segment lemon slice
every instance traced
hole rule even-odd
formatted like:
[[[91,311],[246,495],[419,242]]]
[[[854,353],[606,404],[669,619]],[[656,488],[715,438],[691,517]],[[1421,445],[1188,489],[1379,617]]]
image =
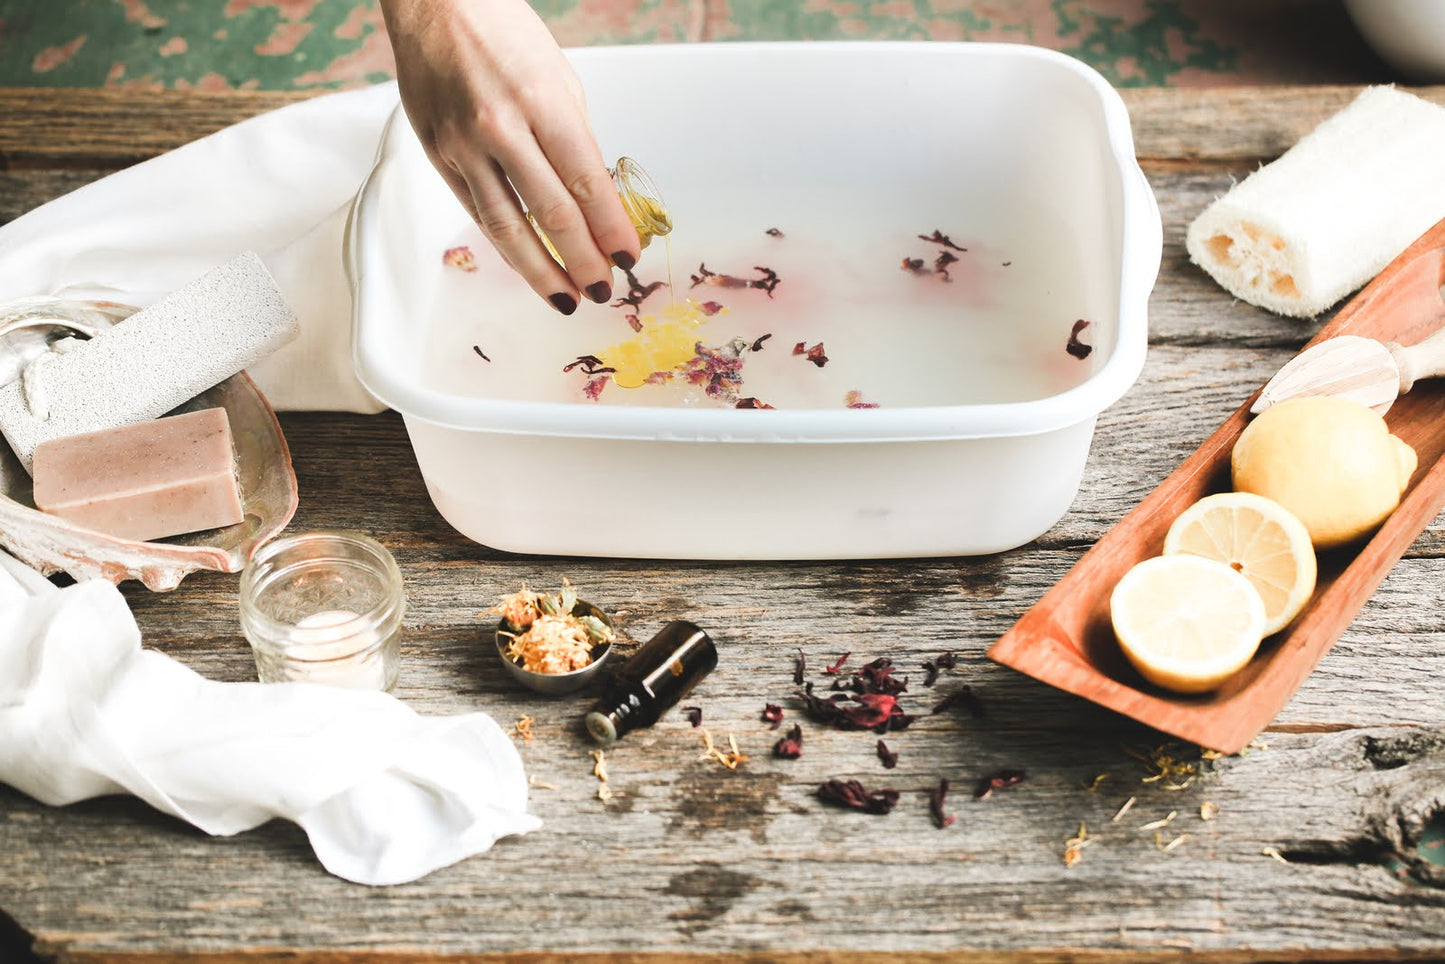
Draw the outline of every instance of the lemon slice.
[[[1263,636],[1266,620],[1264,603],[1247,578],[1223,562],[1183,553],[1149,558],[1126,572],[1114,589],[1110,601],[1112,623],[1123,652],[1143,677],[1160,687],[1183,693],[1203,693],[1214,689],[1250,661]]]
[[[1230,492],[1204,497],[1182,513],[1168,531],[1163,550],[1166,555],[1186,553],[1226,563],[1248,579],[1264,602],[1266,616],[1265,637],[1285,627],[1300,612],[1313,593],[1317,574],[1316,558],[1308,530],[1298,518],[1278,502],[1252,493]]]

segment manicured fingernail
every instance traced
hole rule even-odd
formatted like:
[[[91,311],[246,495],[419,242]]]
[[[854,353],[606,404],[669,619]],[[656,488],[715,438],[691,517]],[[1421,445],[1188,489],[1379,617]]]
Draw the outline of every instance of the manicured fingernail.
[[[626,251],[620,250],[611,255],[612,262],[618,267],[625,271],[630,270],[636,265],[636,259]]]
[[[569,315],[575,312],[577,305],[576,300],[571,296],[563,292],[559,292],[552,295],[548,299],[558,311],[565,315]]]
[[[600,281],[587,287],[586,290],[588,297],[593,301],[600,304],[607,302],[610,298],[612,289],[610,284],[604,281]]]

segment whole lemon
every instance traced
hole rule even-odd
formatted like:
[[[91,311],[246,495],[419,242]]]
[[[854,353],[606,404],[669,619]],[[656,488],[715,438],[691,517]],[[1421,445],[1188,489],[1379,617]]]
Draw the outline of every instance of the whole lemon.
[[[1417,455],[1409,445],[1390,433],[1384,419],[1369,407],[1352,400],[1327,396],[1290,399],[1266,409],[1245,428],[1232,450],[1231,464],[1234,489],[1264,496],[1283,505],[1303,522],[1316,549],[1326,549],[1349,543],[1372,531],[1394,510],[1417,465]]]

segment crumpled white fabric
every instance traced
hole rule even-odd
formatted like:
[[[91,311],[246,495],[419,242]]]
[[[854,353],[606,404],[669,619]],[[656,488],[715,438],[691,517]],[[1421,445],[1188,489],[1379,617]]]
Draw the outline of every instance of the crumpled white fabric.
[[[111,300],[143,307],[249,249],[260,254],[301,323],[301,336],[248,370],[275,409],[378,412],[385,408],[356,380],[350,355],[350,293],[342,259],[344,231],[351,201],[372,166],[385,122],[398,103],[397,86],[391,82],[311,99],[268,112],[93,182],[0,226],[0,304],[35,295]]]
[[[140,633],[123,597],[110,582],[95,579],[60,589],[0,551],[0,781],[52,806],[101,795],[128,792],[212,835],[233,835],[280,816],[303,827],[322,866],[341,878],[370,885],[402,884],[489,848],[499,838],[538,829],[542,821],[527,812],[527,784],[519,754],[508,736],[485,713],[423,718],[392,695],[306,683],[227,683],[208,680],[163,654],[142,648]]]

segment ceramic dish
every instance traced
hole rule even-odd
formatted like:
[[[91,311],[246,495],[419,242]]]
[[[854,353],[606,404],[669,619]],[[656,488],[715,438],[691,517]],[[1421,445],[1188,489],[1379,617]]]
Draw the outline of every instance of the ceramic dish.
[[[1416,450],[1419,464],[1396,510],[1366,543],[1321,554],[1315,593],[1295,622],[1263,642],[1252,662],[1212,694],[1195,697],[1175,695],[1146,684],[1127,663],[1112,633],[1108,599],[1118,579],[1136,563],[1160,553],[1169,526],[1184,509],[1204,496],[1230,487],[1230,451],[1249,419],[1255,392],[1205,443],[1109,532],[988,651],[994,660],[1134,718],[1164,732],[1228,754],[1239,751],[1270,723],[1333,645],[1409,546],[1445,505],[1445,386],[1437,379],[1419,383],[1396,401],[1384,418],[1392,431]],[[1441,222],[1404,252],[1318,332],[1311,345],[1345,333],[1412,346],[1445,324],[1445,221]]]
[[[626,278],[616,271],[613,302],[559,315],[504,266],[429,163],[403,115],[395,115],[354,210],[347,254],[355,291],[355,365],[363,385],[402,415],[432,501],[465,536],[499,549],[546,554],[721,559],[897,557],[998,552],[1032,540],[1064,515],[1077,493],[1097,414],[1125,393],[1141,371],[1147,340],[1146,304],[1160,264],[1161,226],[1153,196],[1135,160],[1127,113],[1117,93],[1093,69],[1056,52],[1016,44],[772,43],[588,48],[567,52],[582,79],[605,156],[636,158],[658,184],[676,226],[665,242],[653,240],[634,272],[640,285],[658,284],[629,328]],[[588,373],[571,362],[642,334],[685,296],[715,312],[684,348],[729,349],[742,367],[741,388],[679,376],[630,388],[615,380],[590,402]]]
[[[245,518],[235,525],[153,542],[137,542],[97,532],[34,509],[31,479],[7,444],[0,444],[0,546],[44,574],[66,572],[76,579],[103,578],[115,583],[134,578],[156,592],[175,588],[187,574],[200,569],[239,573],[258,547],[282,530],[297,509],[298,493],[288,447],[274,413],[249,376],[240,372],[180,407],[177,412],[222,406],[228,414],[236,452],[238,475]],[[16,371],[18,363],[61,333],[72,332],[83,338],[129,316],[136,309],[113,304],[32,299],[0,309],[0,330],[14,332],[14,340],[0,334],[0,344],[8,345],[0,355],[0,371]]]
[[[542,673],[527,670],[506,655],[511,634],[507,620],[501,619],[494,632],[494,641],[499,658],[511,677],[529,689],[544,695],[565,695],[582,689],[595,679],[609,659],[614,649],[613,642],[595,644],[591,652],[591,662],[583,668],[567,673],[556,674]],[[572,614],[578,616],[591,615],[613,629],[612,619],[601,609],[580,599],[573,607]]]

